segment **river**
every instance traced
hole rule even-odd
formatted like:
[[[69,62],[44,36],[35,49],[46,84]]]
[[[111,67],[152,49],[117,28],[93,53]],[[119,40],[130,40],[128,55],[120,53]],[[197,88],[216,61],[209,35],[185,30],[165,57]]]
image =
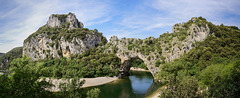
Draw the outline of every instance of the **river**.
[[[98,88],[101,90],[100,97],[101,98],[143,98],[154,92],[160,85],[159,83],[155,83],[153,77],[150,72],[136,71],[131,71],[130,74],[130,76],[126,77],[123,78],[113,82],[106,84],[94,87],[84,88],[87,89]]]

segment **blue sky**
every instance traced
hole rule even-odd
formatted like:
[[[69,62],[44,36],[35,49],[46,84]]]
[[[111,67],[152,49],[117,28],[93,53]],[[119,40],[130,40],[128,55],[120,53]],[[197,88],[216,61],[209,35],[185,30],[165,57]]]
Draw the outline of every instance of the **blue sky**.
[[[158,37],[163,33],[168,32],[166,31],[172,32],[172,25],[190,20],[193,17],[201,16],[205,18],[215,24],[234,25],[240,28],[240,0],[0,0],[0,52],[6,52],[10,50],[15,47],[23,46],[23,41],[31,34],[36,31],[40,27],[47,23],[48,17],[52,14],[66,14],[69,12],[75,13],[79,21],[83,22],[86,28],[93,29],[97,29],[101,32],[103,32],[103,35],[109,39],[111,36],[115,35],[120,38],[125,37],[130,38],[139,38],[143,39],[151,36]]]

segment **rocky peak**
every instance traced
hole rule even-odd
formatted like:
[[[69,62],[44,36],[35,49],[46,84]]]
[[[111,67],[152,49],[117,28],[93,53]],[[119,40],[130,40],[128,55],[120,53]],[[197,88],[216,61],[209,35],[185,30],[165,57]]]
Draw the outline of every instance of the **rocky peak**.
[[[182,26],[185,24],[181,23],[178,23],[172,26],[172,33],[177,32],[179,32],[180,29],[184,27]]]
[[[193,22],[196,22],[196,17],[194,17],[190,20]]]
[[[69,28],[68,26],[69,29],[79,28],[83,28],[84,26],[82,22],[79,22],[74,13],[70,13],[68,14],[53,14],[50,16],[48,21],[47,22],[46,26],[49,27],[62,27],[64,25],[69,24]]]
[[[111,43],[113,41],[117,41],[118,39],[118,37],[116,36],[112,36],[110,39]]]

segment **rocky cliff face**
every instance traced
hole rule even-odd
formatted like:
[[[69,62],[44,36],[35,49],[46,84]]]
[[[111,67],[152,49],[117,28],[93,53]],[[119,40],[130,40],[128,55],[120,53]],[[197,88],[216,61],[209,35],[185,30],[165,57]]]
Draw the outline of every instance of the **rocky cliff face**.
[[[71,54],[80,54],[84,52],[86,50],[91,49],[94,47],[98,46],[104,37],[96,30],[89,30],[85,28],[83,28],[83,24],[77,20],[75,15],[71,13],[67,14],[69,15],[58,15],[54,14],[50,16],[48,21],[46,25],[42,27],[37,31],[28,37],[24,42],[23,50],[23,54],[32,58],[32,60],[36,60],[48,58],[65,57],[70,57]]]
[[[206,24],[199,26],[196,23],[195,25],[193,20],[192,19],[193,23],[189,28],[188,26],[187,34],[188,34],[185,39],[186,40],[180,41],[182,40],[177,39],[177,37],[173,37],[172,42],[171,40],[170,45],[169,47],[169,42],[168,44],[164,44],[161,46],[165,47],[165,49],[163,49],[163,53],[162,55],[166,57],[166,60],[167,62],[172,61],[177,58],[178,58],[185,53],[189,52],[195,46],[194,43],[196,42],[200,42],[207,38],[207,37],[210,33],[210,30],[207,24]],[[173,26],[173,33],[178,33],[180,28],[184,28],[183,25],[185,24],[178,24],[178,27]],[[170,49],[166,49],[167,46],[167,48],[170,47],[171,47]]]
[[[150,37],[145,39],[127,38],[118,39],[116,36],[111,37],[110,41],[107,45],[106,44],[107,48],[104,52],[115,52],[117,56],[121,59],[122,63],[120,70],[121,74],[120,73],[120,77],[128,74],[128,73],[130,69],[131,63],[134,59],[138,58],[142,59],[147,66],[150,71],[153,75],[157,72],[159,71],[159,69],[155,62],[160,60],[160,66],[166,62],[168,62],[172,61],[177,58],[178,58],[185,53],[189,52],[191,49],[195,47],[194,43],[202,41],[207,38],[207,37],[210,33],[210,29],[206,23],[196,23],[196,18],[193,18],[193,19],[186,23],[177,24],[173,26],[173,32],[171,33],[167,33],[163,34],[158,38]]]

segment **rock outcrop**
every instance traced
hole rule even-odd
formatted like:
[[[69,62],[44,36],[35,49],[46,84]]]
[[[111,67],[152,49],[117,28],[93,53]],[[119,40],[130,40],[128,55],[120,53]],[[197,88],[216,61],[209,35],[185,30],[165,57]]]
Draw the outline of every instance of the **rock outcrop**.
[[[177,58],[178,58],[185,53],[189,52],[192,48],[194,48],[195,45],[193,44],[196,42],[200,42],[205,40],[210,33],[210,30],[207,24],[203,25],[205,26],[200,26],[200,27],[195,24],[193,24],[189,27],[188,32],[188,34],[190,35],[186,36],[186,39],[182,41],[176,41],[177,39],[177,37],[173,38],[173,40],[170,44],[171,46],[172,44],[171,49],[167,50],[164,49],[163,53],[162,55],[166,57],[166,60],[167,62],[172,61]],[[175,32],[172,33],[175,33],[180,32],[174,29]],[[182,28],[183,24],[178,27],[178,28]],[[170,47],[166,44],[164,45],[162,46],[165,46]],[[176,45],[173,45],[174,44]]]
[[[60,27],[66,23],[70,23],[69,29],[79,28],[83,28],[84,26],[82,22],[79,22],[75,15],[72,13],[68,13],[70,14],[65,15],[67,14],[53,14],[50,16],[48,21],[47,22],[46,26],[49,27]]]
[[[23,50],[23,54],[32,58],[32,60],[36,60],[48,58],[69,57],[71,56],[69,55],[80,54],[89,49],[91,49],[99,45],[103,38],[102,33],[100,33],[96,30],[89,30],[85,28],[83,28],[83,24],[77,20],[76,16],[74,14],[70,13],[66,15],[62,15],[54,14],[50,16],[48,21],[46,25],[42,27],[37,31],[28,37],[24,42]]]

